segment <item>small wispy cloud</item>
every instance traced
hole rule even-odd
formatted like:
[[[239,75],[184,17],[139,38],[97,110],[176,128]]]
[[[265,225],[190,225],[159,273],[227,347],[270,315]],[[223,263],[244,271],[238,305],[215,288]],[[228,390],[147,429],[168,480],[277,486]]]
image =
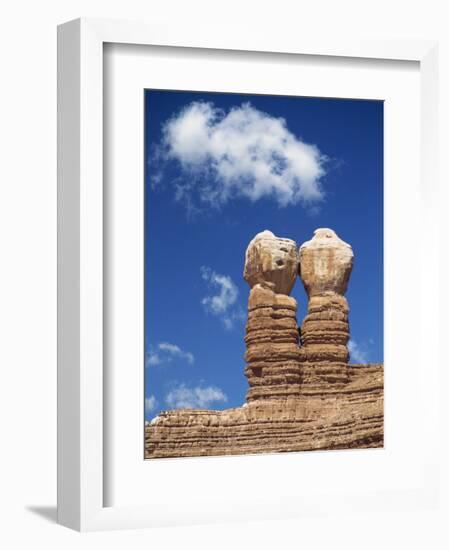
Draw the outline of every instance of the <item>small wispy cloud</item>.
[[[189,387],[185,384],[180,384],[179,386],[174,388],[167,394],[165,399],[166,403],[171,409],[186,408],[208,408],[212,403],[225,402],[227,401],[227,396],[220,388],[213,386],[203,386]]]
[[[357,344],[355,340],[351,339],[348,343],[348,348],[350,355],[350,361],[357,364],[364,364],[368,363],[368,352],[364,349],[358,344]]]
[[[145,412],[148,413],[154,411],[158,404],[155,396],[153,395],[151,395],[145,398]]]
[[[272,116],[255,108],[249,102],[235,107],[226,112],[218,108],[211,102],[196,101],[191,103],[163,125],[163,139],[157,151],[159,165],[164,165],[163,160],[176,160],[187,177],[177,182],[175,188],[175,198],[186,203],[190,210],[195,202],[217,208],[234,198],[244,197],[253,202],[266,197],[272,197],[279,206],[293,205],[301,202],[307,206],[324,198],[321,181],[325,173],[325,165],[328,159],[315,145],[305,143],[288,129],[285,119]]]
[[[203,279],[218,289],[218,294],[205,297],[202,301],[202,303],[212,314],[219,315],[226,312],[236,301],[238,296],[238,288],[229,276],[219,274],[207,267],[203,266],[201,268],[201,275]]]
[[[167,342],[162,342],[157,345],[156,349],[150,349],[146,357],[146,366],[154,366],[172,362],[175,359],[185,361],[190,364],[194,364],[195,359],[193,354],[190,352],[182,350],[178,345]]]
[[[215,294],[210,294],[204,297],[201,302],[206,312],[220,318],[225,328],[229,330],[233,328],[235,320],[244,319],[244,313],[237,301],[238,297],[238,288],[230,276],[219,274],[208,267],[202,266],[200,271],[203,280],[207,282],[210,287],[215,290]]]

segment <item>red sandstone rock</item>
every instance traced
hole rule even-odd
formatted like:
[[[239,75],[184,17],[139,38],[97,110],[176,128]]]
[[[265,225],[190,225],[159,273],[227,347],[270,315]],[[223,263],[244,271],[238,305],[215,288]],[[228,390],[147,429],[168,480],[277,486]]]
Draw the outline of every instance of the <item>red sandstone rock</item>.
[[[309,296],[320,295],[328,291],[341,295],[344,295],[346,291],[353,264],[353,254],[351,246],[340,239],[333,230],[325,228],[316,229],[312,239],[302,244],[299,251],[300,257],[300,277]]]
[[[351,247],[342,241],[329,229],[318,229],[313,239],[300,248],[300,274],[309,297],[308,312],[303,322],[300,340],[296,319],[297,303],[289,294],[294,284],[298,265],[298,257],[295,243],[289,239],[281,239],[266,231],[256,236],[247,249],[244,276],[251,288],[249,299],[245,342],[247,347],[245,372],[249,383],[247,402],[241,407],[222,411],[204,410],[179,410],[163,412],[145,427],[145,458],[221,455],[311,450],[379,447],[383,446],[383,365],[348,365],[347,341],[349,337],[348,304],[344,296],[352,267],[353,256]]]
[[[282,294],[277,294],[269,289],[263,288],[260,284],[256,284],[250,291],[245,341],[247,348],[245,356],[247,363],[245,371],[250,387],[247,396],[247,402],[259,399],[277,399],[284,396],[300,394],[300,361],[299,334],[296,319],[296,299]]]
[[[349,356],[347,345],[349,339],[348,304],[344,295],[346,291],[353,264],[353,255],[352,248],[338,237],[332,229],[317,229],[312,239],[304,243],[300,248],[300,260],[299,273],[309,298],[308,311],[301,328],[301,343],[304,350],[303,381],[304,385],[319,386],[323,384],[345,384],[348,379],[347,363]]]
[[[295,282],[298,266],[298,253],[296,244],[292,239],[278,238],[272,232],[265,230],[255,236],[247,248],[245,261],[244,276],[251,288],[257,284],[264,286],[270,286],[276,293],[289,295]]]

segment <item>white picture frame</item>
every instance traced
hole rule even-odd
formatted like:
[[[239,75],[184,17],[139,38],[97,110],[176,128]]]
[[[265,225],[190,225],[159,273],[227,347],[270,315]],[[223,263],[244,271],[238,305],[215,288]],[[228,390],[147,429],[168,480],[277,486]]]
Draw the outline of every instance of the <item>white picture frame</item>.
[[[211,494],[210,504],[188,510],[180,506],[171,508],[146,505],[106,506],[104,426],[105,398],[104,365],[104,257],[103,178],[104,144],[103,65],[105,44],[153,45],[173,48],[173,57],[177,48],[199,48],[216,51],[253,52],[269,55],[308,55],[350,59],[411,61],[418,63],[421,92],[420,140],[421,224],[424,239],[427,244],[425,272],[430,276],[438,271],[438,240],[436,152],[437,148],[437,119],[436,82],[438,70],[437,44],[431,41],[407,40],[363,40],[356,37],[334,40],[288,37],[272,39],[252,33],[236,33],[231,37],[224,30],[208,29],[200,36],[179,25],[165,30],[151,23],[82,19],[61,25],[58,30],[58,517],[59,523],[78,530],[110,529],[298,516],[305,514],[328,513],[333,507],[341,512],[360,506],[360,495],[346,495],[341,490],[328,499],[327,506],[320,504],[320,495],[308,495],[306,503],[300,503],[294,494],[279,505],[274,498],[270,508],[270,495],[260,504],[236,500],[217,505],[221,501]],[[434,404],[438,380],[438,328],[424,320],[417,330],[435,344],[427,357],[430,364],[427,399],[428,417],[436,421],[437,410]],[[438,488],[438,476],[429,469],[417,484],[403,489],[400,498],[417,507],[435,502]],[[367,512],[383,506],[388,495],[374,492],[364,496],[371,502]],[[437,304],[438,279],[425,309],[431,319]],[[437,460],[436,454],[431,454],[430,461]]]

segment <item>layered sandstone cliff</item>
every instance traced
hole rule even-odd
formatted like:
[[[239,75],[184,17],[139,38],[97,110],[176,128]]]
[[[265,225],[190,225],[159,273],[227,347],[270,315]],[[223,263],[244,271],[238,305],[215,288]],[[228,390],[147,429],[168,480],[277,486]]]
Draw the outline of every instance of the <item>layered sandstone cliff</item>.
[[[294,241],[277,237],[268,231],[261,232],[251,241],[246,252],[244,276],[250,287],[245,341],[247,350],[245,357],[247,365],[245,371],[249,385],[246,402],[242,407],[222,411],[186,409],[163,412],[145,427],[145,458],[217,455],[328,449],[379,447],[383,445],[383,365],[349,365],[347,344],[349,339],[348,304],[345,296],[353,261],[352,249],[330,229],[318,229],[311,240],[303,244],[298,251]],[[307,314],[302,324],[301,335],[296,321],[297,303],[290,295],[298,272],[309,298]]]

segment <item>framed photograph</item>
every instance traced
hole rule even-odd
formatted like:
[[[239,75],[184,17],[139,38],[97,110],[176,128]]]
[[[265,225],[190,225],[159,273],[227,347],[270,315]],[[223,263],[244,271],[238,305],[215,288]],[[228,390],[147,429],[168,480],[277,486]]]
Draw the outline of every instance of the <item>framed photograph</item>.
[[[438,65],[435,43],[418,41],[312,41],[288,38],[283,43],[263,37],[209,29],[199,38],[184,30],[139,23],[83,19],[61,25],[58,30],[58,513],[59,523],[80,530],[108,529],[294,517],[360,511],[413,510],[436,505],[438,493],[438,325],[438,243],[436,151],[437,147],[436,81]]]
[[[145,459],[383,447],[383,100],[373,100],[159,90],[145,90],[145,203],[144,207],[145,381]],[[298,303],[305,309],[299,322]]]

